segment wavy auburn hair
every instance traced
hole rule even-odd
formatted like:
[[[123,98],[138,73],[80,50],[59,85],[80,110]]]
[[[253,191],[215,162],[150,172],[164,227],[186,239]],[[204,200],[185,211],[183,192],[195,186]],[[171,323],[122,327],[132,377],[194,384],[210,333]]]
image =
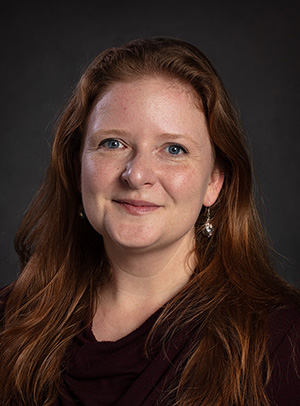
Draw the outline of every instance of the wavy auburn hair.
[[[266,242],[257,214],[253,198],[252,169],[238,115],[230,102],[220,79],[209,61],[196,47],[176,39],[156,38],[135,40],[118,48],[111,48],[101,53],[84,72],[57,125],[49,168],[43,183],[27,212],[17,232],[15,244],[20,259],[21,271],[19,278],[10,286],[0,340],[1,352],[0,392],[3,406],[14,405],[50,406],[59,392],[60,376],[64,366],[64,356],[72,339],[83,329],[93,316],[99,286],[109,278],[109,268],[101,236],[85,221],[80,220],[81,196],[78,189],[78,174],[75,168],[80,160],[80,151],[87,120],[95,102],[114,82],[132,81],[149,76],[163,76],[191,85],[198,96],[206,118],[216,163],[226,177],[217,202],[212,209],[212,221],[216,231],[209,240],[201,234],[204,218],[200,212],[195,228],[198,264],[191,279],[184,289],[166,306],[149,337],[148,345],[157,331],[163,331],[161,342],[163,347],[176,331],[192,325],[195,339],[176,379],[160,402],[165,405],[196,406],[267,405],[264,388],[269,376],[267,353],[266,319],[271,309],[279,305],[291,290],[275,275],[270,264]]]

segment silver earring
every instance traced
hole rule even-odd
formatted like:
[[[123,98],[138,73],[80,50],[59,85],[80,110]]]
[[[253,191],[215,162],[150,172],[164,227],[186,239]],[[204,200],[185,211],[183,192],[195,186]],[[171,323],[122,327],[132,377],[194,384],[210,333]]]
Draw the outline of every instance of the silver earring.
[[[79,217],[82,219],[86,218],[86,215],[82,206],[81,209],[79,211]]]
[[[213,235],[214,229],[214,228],[211,222],[210,221],[210,207],[208,207],[207,210],[207,216],[206,221],[204,225],[204,227],[202,231],[203,235],[204,235],[209,238],[210,237]]]

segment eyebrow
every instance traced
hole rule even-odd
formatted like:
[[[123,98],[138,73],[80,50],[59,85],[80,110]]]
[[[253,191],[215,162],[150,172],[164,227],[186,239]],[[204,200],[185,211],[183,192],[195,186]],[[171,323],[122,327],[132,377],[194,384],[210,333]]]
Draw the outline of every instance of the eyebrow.
[[[162,133],[161,136],[163,136],[167,138],[175,139],[179,139],[179,138],[188,140],[192,142],[196,142],[189,137],[187,135],[175,133]]]
[[[103,130],[99,130],[91,134],[92,137],[102,135],[127,135],[128,133],[128,132],[124,130],[114,129],[107,129],[109,130],[101,129]]]

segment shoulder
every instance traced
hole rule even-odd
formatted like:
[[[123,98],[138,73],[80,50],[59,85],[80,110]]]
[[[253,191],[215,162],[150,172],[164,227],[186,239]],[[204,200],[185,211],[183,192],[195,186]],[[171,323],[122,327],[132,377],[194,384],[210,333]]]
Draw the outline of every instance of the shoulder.
[[[273,312],[270,317],[268,327],[270,347],[269,348],[269,357],[271,365],[271,378],[267,387],[267,391],[271,405],[286,406],[299,405],[300,393],[300,308],[294,305],[289,304]]]

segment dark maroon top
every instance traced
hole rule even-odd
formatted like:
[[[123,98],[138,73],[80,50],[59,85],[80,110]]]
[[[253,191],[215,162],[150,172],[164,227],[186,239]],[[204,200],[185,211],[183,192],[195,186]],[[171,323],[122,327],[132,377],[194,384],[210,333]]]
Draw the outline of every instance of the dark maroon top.
[[[161,351],[149,360],[145,355],[144,346],[147,335],[158,316],[159,310],[147,320],[142,326],[127,336],[115,342],[97,342],[90,330],[78,336],[73,346],[73,353],[69,360],[68,367],[63,376],[63,391],[69,395],[69,400],[60,398],[54,406],[113,406],[154,406],[159,397],[163,395],[164,384],[168,385],[173,376],[173,372],[189,344],[188,336],[175,336],[167,350],[167,359]],[[270,342],[270,358],[273,365],[272,377],[267,389],[267,393],[271,406],[300,406],[300,380],[295,371],[295,366],[300,370],[300,312],[297,308],[290,306],[273,314],[269,322]]]
[[[125,337],[115,342],[98,342],[90,329],[85,331],[77,337],[72,346],[67,365],[67,369],[63,375],[63,392],[68,395],[69,399],[65,399],[62,395],[54,406],[72,406],[76,405],[87,406],[130,406],[153,406],[161,395],[163,397],[163,387],[167,386],[173,376],[173,370],[179,363],[188,343],[188,336],[183,334],[176,334],[166,350],[166,354],[152,346],[151,354],[147,357],[145,353],[145,345],[148,334],[160,313],[161,308],[147,320],[137,329]]]
[[[189,333],[187,332],[175,335],[168,346],[165,353],[159,350],[154,351],[148,359],[145,354],[145,341],[150,330],[157,318],[161,309],[153,315],[140,327],[125,337],[115,342],[98,342],[89,328],[75,338],[71,346],[66,363],[66,368],[62,374],[62,393],[53,406],[154,406],[156,402],[163,394],[163,389],[169,385],[176,369],[184,353],[189,346]],[[271,380],[266,391],[270,401],[270,406],[300,406],[300,379],[295,370],[295,366],[300,371],[300,310],[293,306],[287,306],[285,309],[278,311],[271,316],[269,325],[270,343],[270,358],[273,365]]]

